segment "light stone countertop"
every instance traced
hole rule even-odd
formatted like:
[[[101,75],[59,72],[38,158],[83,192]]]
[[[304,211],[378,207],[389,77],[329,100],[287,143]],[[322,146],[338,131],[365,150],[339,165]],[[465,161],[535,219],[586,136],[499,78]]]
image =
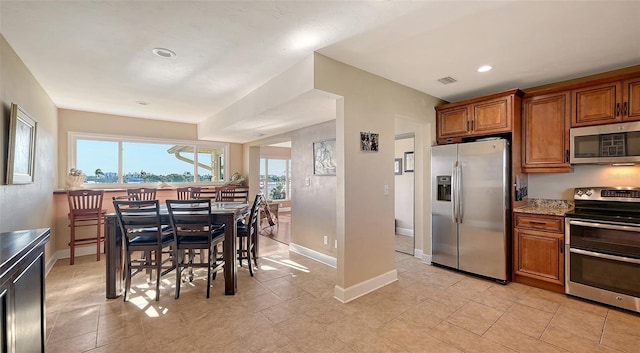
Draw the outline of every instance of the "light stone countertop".
[[[514,209],[513,212],[526,213],[545,215],[563,216],[567,213],[573,211],[574,207],[574,203],[573,200],[560,200],[538,199],[529,199],[529,203],[525,206],[519,207]]]

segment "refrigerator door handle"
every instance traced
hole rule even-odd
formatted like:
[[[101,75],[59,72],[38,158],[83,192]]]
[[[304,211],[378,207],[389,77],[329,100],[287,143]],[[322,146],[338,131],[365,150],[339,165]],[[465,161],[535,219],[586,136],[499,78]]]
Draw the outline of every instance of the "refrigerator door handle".
[[[457,209],[456,216],[458,220],[458,223],[463,223],[463,219],[462,204],[463,200],[462,198],[463,194],[462,185],[462,165],[458,163],[457,169],[458,169],[456,173],[456,183],[457,181],[456,190],[456,196],[457,200],[456,203]]]
[[[456,176],[457,168],[457,161],[453,164],[452,171],[452,179],[451,184],[452,188],[451,190],[452,196],[451,194],[452,206],[452,221],[453,223],[457,223],[457,218],[456,197],[456,186],[457,174]]]

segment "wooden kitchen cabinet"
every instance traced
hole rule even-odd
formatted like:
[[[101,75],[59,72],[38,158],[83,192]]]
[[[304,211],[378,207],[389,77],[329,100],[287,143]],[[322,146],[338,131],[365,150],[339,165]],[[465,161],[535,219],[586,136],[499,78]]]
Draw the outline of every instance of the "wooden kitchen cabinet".
[[[0,352],[27,352],[31,353],[44,352],[46,339],[45,280],[44,271],[45,267],[44,246],[50,237],[50,231],[48,228],[27,230],[0,233],[1,242],[0,243]]]
[[[564,293],[564,267],[565,263],[564,244],[564,217],[532,214],[514,213],[513,252],[513,281],[562,293]]]
[[[436,107],[436,122],[437,140],[439,144],[443,144],[462,141],[462,138],[481,136],[512,132],[513,122],[516,116],[520,118],[519,111],[522,92],[518,90],[513,90],[454,103],[446,104]]]
[[[539,95],[534,94],[524,97],[523,102],[522,124],[523,136],[523,154],[522,165],[524,173],[549,172],[568,172],[572,170],[569,161],[570,135],[570,99],[571,95],[569,91],[555,93]]]
[[[640,120],[640,77],[635,77],[624,80],[618,80],[582,87],[572,90],[572,120],[571,127],[586,126]]]

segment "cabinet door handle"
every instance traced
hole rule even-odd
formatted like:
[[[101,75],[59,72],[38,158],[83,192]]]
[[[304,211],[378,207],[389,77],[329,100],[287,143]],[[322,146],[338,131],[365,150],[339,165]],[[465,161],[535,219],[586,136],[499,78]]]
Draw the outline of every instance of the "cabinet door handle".
[[[615,116],[620,116],[620,103],[616,103],[615,114]]]
[[[566,162],[567,163],[569,163],[570,159],[570,156],[569,152],[570,154],[569,150],[566,150],[565,156]]]
[[[559,250],[561,254],[564,253],[564,245],[562,241],[559,241],[560,245],[559,243]]]
[[[628,116],[628,102],[624,102],[623,105],[623,116]]]
[[[469,126],[470,122],[468,120],[466,123],[466,130],[468,133],[469,130],[469,128],[470,124]]]
[[[474,121],[471,121],[471,129],[473,132],[474,128]]]

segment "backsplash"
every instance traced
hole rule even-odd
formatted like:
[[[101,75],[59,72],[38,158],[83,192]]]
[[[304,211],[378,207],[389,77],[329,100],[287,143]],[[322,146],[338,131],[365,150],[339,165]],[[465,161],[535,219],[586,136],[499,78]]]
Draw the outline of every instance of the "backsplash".
[[[550,199],[535,199],[529,198],[528,203],[529,206],[548,208],[574,208],[574,200]]]

